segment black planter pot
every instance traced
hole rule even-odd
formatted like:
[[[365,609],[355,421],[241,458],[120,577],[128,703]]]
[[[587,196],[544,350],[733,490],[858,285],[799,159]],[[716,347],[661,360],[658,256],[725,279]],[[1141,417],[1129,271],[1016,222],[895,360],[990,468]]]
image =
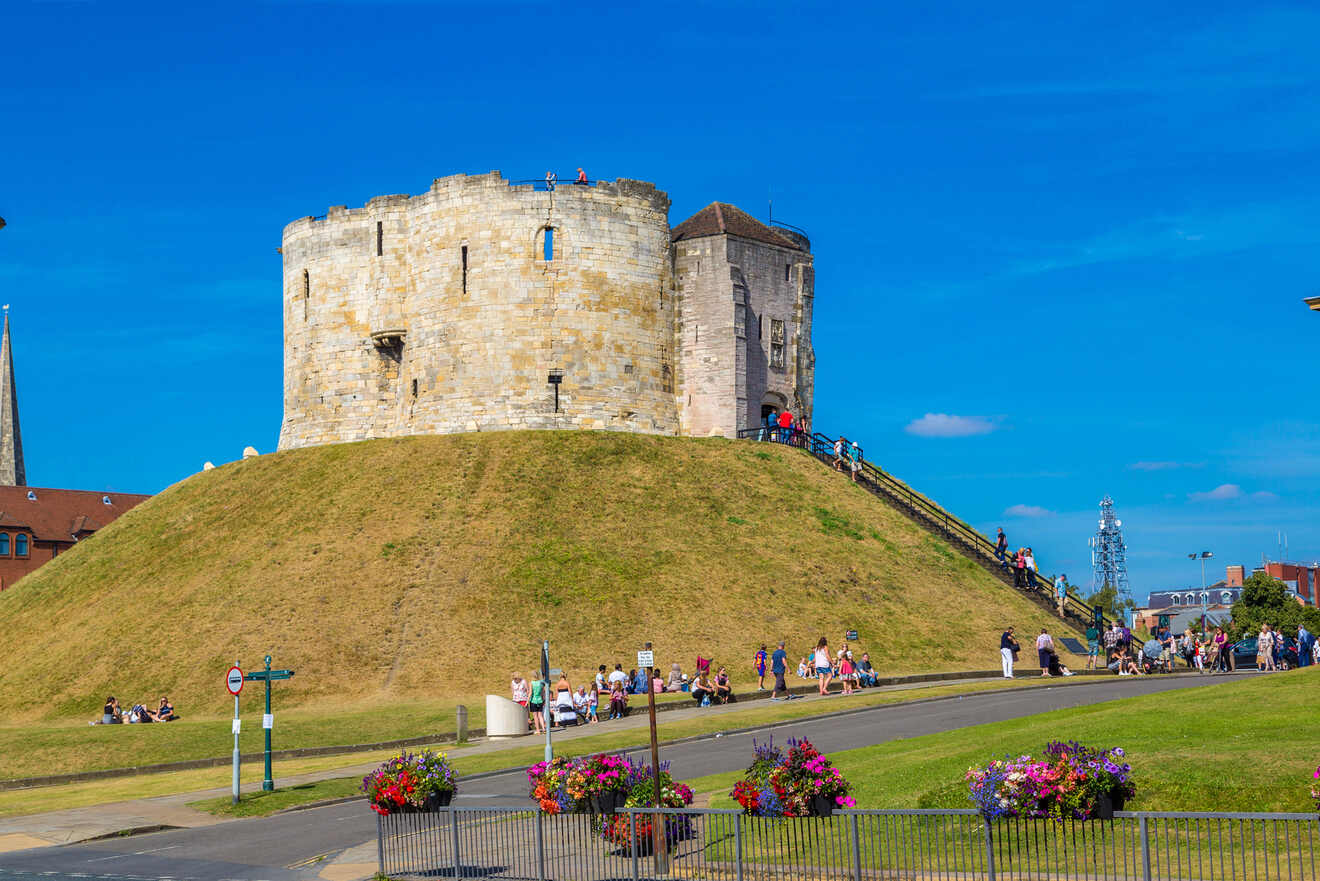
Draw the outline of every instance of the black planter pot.
[[[428,794],[425,804],[425,811],[433,811],[451,804],[454,793],[451,789],[445,791],[432,793]]]
[[[1092,817],[1096,819],[1113,820],[1114,812],[1123,810],[1125,798],[1122,793],[1116,791],[1099,796],[1094,806]]]
[[[811,812],[813,816],[824,817],[831,817],[836,808],[836,802],[831,798],[820,795],[813,795],[811,802]]]
[[[617,813],[623,807],[626,800],[626,794],[617,790],[613,790],[591,795],[591,806],[594,813],[604,815]]]

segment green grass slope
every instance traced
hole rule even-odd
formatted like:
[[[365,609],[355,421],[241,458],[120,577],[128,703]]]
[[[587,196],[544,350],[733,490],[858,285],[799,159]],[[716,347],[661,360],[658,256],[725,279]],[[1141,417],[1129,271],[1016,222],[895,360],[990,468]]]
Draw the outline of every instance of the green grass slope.
[[[192,476],[137,508],[0,595],[0,626],[10,645],[0,675],[0,708],[46,719],[96,714],[106,692],[134,701],[168,692],[185,713],[224,713],[223,670],[237,658],[250,667],[267,652],[297,677],[278,686],[280,707],[348,707],[403,699],[475,699],[488,691],[505,694],[510,670],[532,671],[542,637],[552,640],[553,660],[579,678],[601,662],[630,664],[641,641],[654,641],[659,662],[690,667],[699,651],[745,679],[755,646],[785,637],[795,658],[823,633],[834,643],[854,628],[879,668],[887,672],[993,668],[999,628],[1011,622],[1027,635],[1055,619],[850,482],[796,450],[748,442],[577,432],[522,432],[381,440],[272,454]]]

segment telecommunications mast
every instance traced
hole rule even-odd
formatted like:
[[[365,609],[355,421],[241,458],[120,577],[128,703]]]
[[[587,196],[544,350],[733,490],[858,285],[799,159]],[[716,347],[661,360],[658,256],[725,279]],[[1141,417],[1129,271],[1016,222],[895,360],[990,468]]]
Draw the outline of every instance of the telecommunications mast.
[[[1088,542],[1091,548],[1093,575],[1093,590],[1098,591],[1107,584],[1116,588],[1119,603],[1124,604],[1131,599],[1126,563],[1126,547],[1121,530],[1122,522],[1114,516],[1113,499],[1106,495],[1100,503],[1100,515],[1098,532]]]

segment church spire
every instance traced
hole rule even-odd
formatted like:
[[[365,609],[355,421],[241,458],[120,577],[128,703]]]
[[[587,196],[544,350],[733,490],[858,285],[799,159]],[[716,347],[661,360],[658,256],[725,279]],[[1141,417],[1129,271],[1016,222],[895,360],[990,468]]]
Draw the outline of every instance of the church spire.
[[[14,375],[8,313],[9,307],[6,303],[4,310],[3,336],[0,340],[0,485],[26,486],[26,478],[23,457],[16,386]]]

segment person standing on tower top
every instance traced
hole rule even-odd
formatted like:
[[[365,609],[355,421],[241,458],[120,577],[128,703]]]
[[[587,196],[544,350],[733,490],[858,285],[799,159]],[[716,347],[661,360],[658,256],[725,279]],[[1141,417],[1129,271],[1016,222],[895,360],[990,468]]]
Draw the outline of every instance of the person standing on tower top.
[[[583,168],[580,167],[577,169],[578,173],[575,182],[576,185],[588,185],[588,178]]]
[[[548,192],[549,191],[554,191],[557,181],[557,174],[552,170],[546,172],[545,179]]]

